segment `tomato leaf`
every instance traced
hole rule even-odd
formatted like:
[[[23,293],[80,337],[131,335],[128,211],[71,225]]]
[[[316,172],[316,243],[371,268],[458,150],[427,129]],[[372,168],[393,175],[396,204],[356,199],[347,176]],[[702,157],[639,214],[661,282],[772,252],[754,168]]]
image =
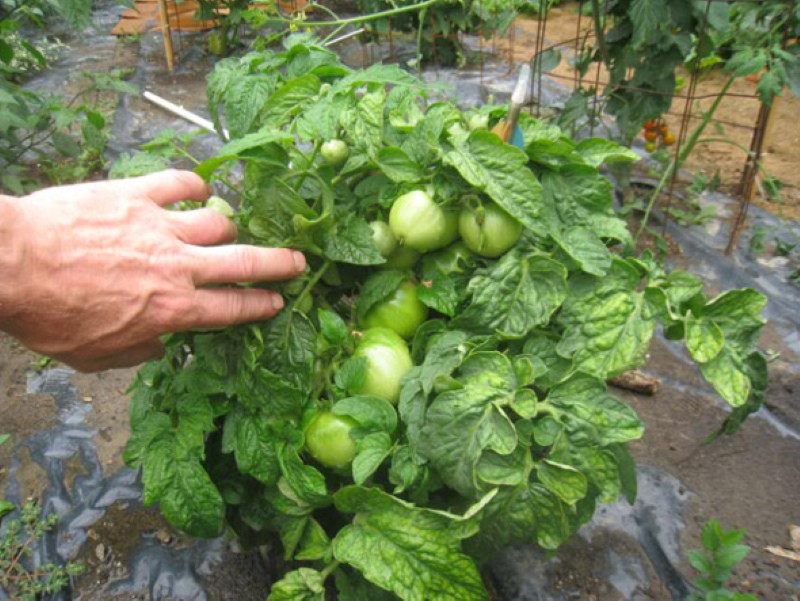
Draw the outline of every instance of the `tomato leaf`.
[[[324,507],[331,503],[324,476],[316,468],[306,464],[301,460],[297,452],[291,445],[284,443],[277,443],[278,450],[277,455],[281,473],[297,498],[313,507]]]
[[[145,504],[151,504],[158,501],[162,512],[168,521],[176,527],[194,536],[208,538],[216,536],[222,530],[225,511],[225,505],[218,490],[198,459],[182,455],[174,438],[162,437],[148,447],[142,461],[143,468],[142,477]]]
[[[643,363],[655,326],[653,311],[642,293],[618,288],[602,288],[609,283],[599,281],[582,292],[570,297],[559,316],[559,320],[565,327],[564,335],[557,347],[558,353],[573,360],[576,368],[602,379],[608,378],[638,366]]]
[[[606,246],[591,229],[583,227],[573,227],[560,234],[552,236],[564,252],[577,263],[584,272],[594,275],[605,276],[611,264],[611,255]]]
[[[546,324],[567,296],[566,278],[567,272],[563,265],[549,258],[539,255],[522,256],[512,250],[489,268],[479,271],[469,284],[468,291],[471,295],[471,303],[456,320],[457,325],[480,332],[497,332],[505,336],[515,338],[523,337],[538,325]]]
[[[424,172],[421,166],[413,161],[401,148],[395,147],[386,147],[379,150],[376,160],[379,167],[388,178],[395,182],[403,182],[414,183],[420,181],[424,176]]]
[[[325,339],[332,344],[342,344],[347,338],[349,333],[347,326],[342,318],[337,314],[329,310],[320,308],[317,313],[320,324],[320,330]]]
[[[473,498],[478,490],[476,467],[482,453],[488,449],[504,455],[512,453],[517,443],[516,431],[513,424],[504,412],[494,403],[503,397],[503,393],[489,387],[477,385],[469,385],[461,389],[442,393],[433,400],[427,410],[421,431],[419,451],[432,465],[446,484],[466,497]]]
[[[223,450],[228,453],[233,452],[238,469],[243,473],[249,475],[266,484],[275,484],[280,476],[280,467],[278,461],[274,435],[266,418],[259,414],[248,414],[241,411],[235,411],[228,414],[225,421],[223,439]]]
[[[527,165],[528,159],[524,151],[504,143],[493,133],[482,131],[476,131],[471,134],[466,142],[457,144],[444,154],[444,163],[455,168],[468,183],[485,193],[502,208],[527,228],[535,232],[546,233],[541,220],[542,204],[542,187]]]
[[[385,432],[372,432],[357,439],[357,454],[353,460],[352,467],[353,481],[358,485],[363,484],[380,466],[389,455],[392,449],[392,438]]]
[[[272,586],[268,601],[324,601],[324,594],[325,590],[323,577],[319,571],[309,568],[302,567],[288,573]]]
[[[226,125],[232,138],[239,138],[250,133],[265,103],[275,88],[275,78],[258,74],[252,74],[232,81],[226,91],[224,112]]]
[[[610,140],[603,138],[588,138],[580,141],[576,146],[576,150],[583,158],[586,163],[594,167],[600,167],[603,163],[610,164],[638,161],[639,157],[633,150]]]
[[[393,295],[407,278],[407,275],[399,271],[393,270],[385,270],[371,276],[365,283],[358,298],[356,308],[358,321],[363,321],[367,314],[373,306],[384,301]]]
[[[356,516],[352,523],[340,530],[333,542],[335,559],[357,568],[367,580],[405,599],[422,599],[433,598],[456,601],[484,601],[488,598],[473,560],[460,551],[457,530],[448,529],[448,519],[439,514],[421,510],[390,500],[378,501],[373,498],[353,496],[354,487],[347,487],[334,496],[339,511],[355,512]],[[391,563],[393,570],[386,570],[387,561]]]
[[[559,409],[561,420],[570,431],[582,434],[602,445],[628,442],[640,438],[644,431],[643,425],[633,410],[610,395],[602,381],[585,375],[579,374],[554,387],[545,401]]]
[[[361,429],[382,431],[392,435],[397,427],[397,414],[393,405],[381,398],[366,396],[355,396],[336,401],[331,410],[338,415],[348,415],[357,421]]]
[[[326,258],[334,261],[359,265],[375,265],[385,263],[385,259],[376,248],[372,238],[372,230],[367,222],[361,217],[354,215],[346,217],[341,217],[334,229],[326,234],[323,248]]]
[[[695,361],[700,364],[707,363],[712,360],[719,354],[725,343],[724,334],[717,324],[713,321],[709,319],[696,319],[691,312],[687,316],[686,320],[685,335],[685,343],[687,348]]]
[[[588,489],[587,478],[579,471],[571,466],[548,460],[544,460],[536,466],[536,475],[542,485],[558,497],[566,504],[571,505],[586,496]]]

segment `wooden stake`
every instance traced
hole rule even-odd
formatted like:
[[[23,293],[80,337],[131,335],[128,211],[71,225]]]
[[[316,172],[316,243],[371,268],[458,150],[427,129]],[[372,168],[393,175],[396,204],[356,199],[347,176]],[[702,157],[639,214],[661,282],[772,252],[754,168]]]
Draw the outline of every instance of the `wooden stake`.
[[[162,34],[164,42],[167,64],[168,70],[173,71],[175,62],[173,45],[172,44],[171,31],[167,9],[167,0],[158,0]]]
[[[783,102],[784,102],[783,96],[775,96],[773,99],[771,108],[767,119],[763,141],[764,150],[769,153],[769,149],[772,143],[772,139],[777,119],[777,115]]]

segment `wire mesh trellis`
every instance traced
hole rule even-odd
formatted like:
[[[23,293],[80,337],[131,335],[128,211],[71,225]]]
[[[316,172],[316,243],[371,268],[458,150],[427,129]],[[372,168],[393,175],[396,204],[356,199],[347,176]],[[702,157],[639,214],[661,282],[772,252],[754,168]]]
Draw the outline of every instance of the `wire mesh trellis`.
[[[471,58],[472,65],[477,64],[480,84],[484,84],[487,64],[508,62],[507,74],[511,72],[516,64],[528,61],[535,76],[531,79],[529,113],[540,118],[553,107],[545,105],[543,90],[546,79],[560,84],[566,91],[586,93],[588,112],[588,135],[595,136],[597,125],[608,121],[604,111],[606,99],[604,93],[610,82],[602,60],[591,60],[586,71],[576,67],[574,63],[597,51],[598,40],[597,31],[608,32],[614,23],[605,16],[610,0],[577,0],[570,6],[576,9],[574,34],[562,39],[550,32],[550,2],[546,0],[532,0],[539,3],[536,18],[524,17],[512,22],[507,32],[486,32],[482,27],[471,35],[459,30],[454,35],[437,33],[437,16],[432,12],[421,12],[419,27],[429,26],[434,33],[429,41],[430,55],[428,65],[438,79],[442,62],[437,43],[445,39],[455,39],[462,48],[469,42],[475,49]],[[714,115],[711,123],[749,132],[749,146],[742,160],[741,176],[736,184],[727,186],[738,196],[739,204],[725,252],[730,253],[735,248],[758,184],[769,127],[771,107],[762,103],[756,94],[725,90],[723,98],[752,103],[758,107],[755,119],[751,122]],[[672,156],[679,156],[686,147],[690,133],[695,123],[705,117],[701,103],[719,97],[721,91],[700,89],[703,70],[698,56],[683,67],[687,80],[682,89],[666,93],[632,84],[629,80],[615,84],[617,90],[670,97],[672,102],[664,117],[677,124],[675,143],[670,149]],[[382,33],[367,26],[370,35],[357,38],[361,48],[361,62],[367,65],[384,60],[395,61],[399,59],[402,34],[389,22]],[[668,180],[662,195],[661,206],[662,234],[671,219],[671,209],[682,182],[677,168]],[[720,0],[700,0],[698,37],[705,36],[712,5]],[[561,62],[562,69],[546,69],[547,52],[561,50],[569,59]],[[281,4],[282,12],[291,13],[305,9],[309,0],[284,0]],[[589,18],[584,10],[587,5],[602,6],[603,10]],[[477,0],[479,13],[483,14],[484,3],[490,0]],[[490,13],[497,18],[497,3],[491,3]],[[524,21],[528,25],[520,36],[520,23]],[[388,47],[388,52],[383,49],[384,41]]]
[[[606,33],[614,24],[600,15],[588,18],[583,7],[593,4],[590,0],[578,0],[575,4],[577,16],[573,35],[565,39],[550,39],[550,9],[548,0],[537,0],[538,14],[535,19],[526,19],[534,25],[520,43],[518,27],[519,20],[504,34],[493,33],[487,37],[482,30],[476,31],[477,55],[474,59],[483,85],[485,69],[490,60],[507,60],[510,70],[516,62],[529,61],[534,76],[531,81],[529,113],[538,117],[551,108],[542,103],[544,82],[547,78],[560,83],[572,92],[582,91],[588,94],[588,134],[594,137],[598,124],[603,123],[605,99],[604,92],[610,82],[602,60],[594,60],[585,73],[578,68],[547,71],[545,64],[548,51],[560,50],[570,54],[573,62],[596,50],[598,26]],[[664,113],[664,117],[677,124],[674,146],[669,149],[672,156],[680,156],[687,147],[689,137],[696,122],[704,118],[703,101],[715,100],[720,94],[726,99],[752,103],[757,109],[757,117],[752,121],[714,116],[710,123],[749,132],[749,148],[742,158],[741,175],[736,183],[728,182],[728,188],[738,197],[739,203],[725,252],[730,253],[735,248],[758,184],[763,159],[771,107],[762,103],[756,94],[729,90],[723,92],[701,89],[704,72],[699,55],[682,67],[687,80],[681,90],[665,93],[624,82],[616,84],[616,89],[648,95],[657,95],[671,98],[671,108]],[[681,186],[680,169],[675,169],[669,178],[661,199],[662,235],[672,217],[671,208]],[[704,37],[709,26],[709,13],[716,0],[702,0],[697,36]],[[434,43],[430,67],[437,70],[440,66]],[[394,60],[396,40],[393,40],[388,59]],[[610,1],[602,0],[602,16],[606,13]],[[458,39],[463,40],[466,34],[460,33]]]

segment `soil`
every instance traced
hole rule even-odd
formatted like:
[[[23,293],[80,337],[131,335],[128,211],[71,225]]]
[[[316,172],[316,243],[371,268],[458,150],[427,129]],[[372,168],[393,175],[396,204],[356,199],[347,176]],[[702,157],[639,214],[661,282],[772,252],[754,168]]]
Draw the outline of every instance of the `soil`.
[[[702,143],[694,150],[685,167],[690,173],[700,172],[710,179],[718,171],[721,182],[721,190],[736,194],[745,164],[745,152],[750,145],[760,105],[755,93],[757,80],[743,78],[736,81],[718,109],[713,126],[708,128],[703,138],[725,139],[725,142]],[[775,103],[764,149],[763,166],[766,172],[783,184],[780,201],[770,200],[762,184],[758,184],[754,202],[777,215],[796,220],[800,219],[800,172],[797,168],[798,154],[797,149],[800,145],[800,99],[786,92]],[[558,44],[565,58],[575,56],[575,40],[578,29],[578,2],[563,2],[549,12],[544,31],[545,47]],[[496,41],[497,49],[512,53],[516,62],[528,61],[533,57],[540,21],[531,17],[519,17],[515,23],[513,37]],[[700,78],[694,97],[707,97],[695,101],[690,108],[690,129],[696,125],[702,114],[711,104],[726,78],[720,71],[712,71]],[[667,124],[680,140],[680,124],[686,100],[676,98],[666,118]],[[563,86],[574,86],[575,72],[565,59],[560,64],[553,72]],[[581,85],[585,88],[594,87],[597,75],[601,91],[607,79],[605,70],[592,67]],[[592,26],[591,17],[580,17],[580,29],[583,36]],[[689,73],[682,73],[684,80],[688,83]]]
[[[663,378],[665,385],[654,397],[644,397],[618,390],[619,396],[636,410],[646,425],[646,433],[642,440],[631,446],[637,462],[659,467],[676,476],[692,494],[681,541],[683,549],[700,548],[699,533],[705,520],[714,517],[726,528],[744,528],[747,532],[745,543],[752,547],[751,553],[735,572],[734,580],[742,592],[750,592],[765,600],[795,598],[800,577],[800,563],[776,557],[763,549],[768,546],[789,547],[788,526],[800,523],[800,439],[780,435],[770,423],[758,417],[748,419],[738,433],[717,439],[713,444],[704,444],[706,437],[718,428],[726,414],[713,394],[697,394],[695,387],[702,386],[698,372],[678,360],[663,343],[657,341],[652,345],[647,371]],[[785,373],[785,365],[773,365],[770,371],[773,376],[767,398],[771,406],[797,409],[799,376]],[[682,565],[684,573],[692,573],[688,565]]]

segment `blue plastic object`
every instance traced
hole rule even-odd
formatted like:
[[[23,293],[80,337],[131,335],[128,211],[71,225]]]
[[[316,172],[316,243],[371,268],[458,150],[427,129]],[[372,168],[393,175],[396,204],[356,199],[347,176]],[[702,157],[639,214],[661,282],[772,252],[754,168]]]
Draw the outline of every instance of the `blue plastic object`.
[[[509,143],[520,148],[524,148],[524,143],[523,134],[521,128],[516,124],[512,133]]]

